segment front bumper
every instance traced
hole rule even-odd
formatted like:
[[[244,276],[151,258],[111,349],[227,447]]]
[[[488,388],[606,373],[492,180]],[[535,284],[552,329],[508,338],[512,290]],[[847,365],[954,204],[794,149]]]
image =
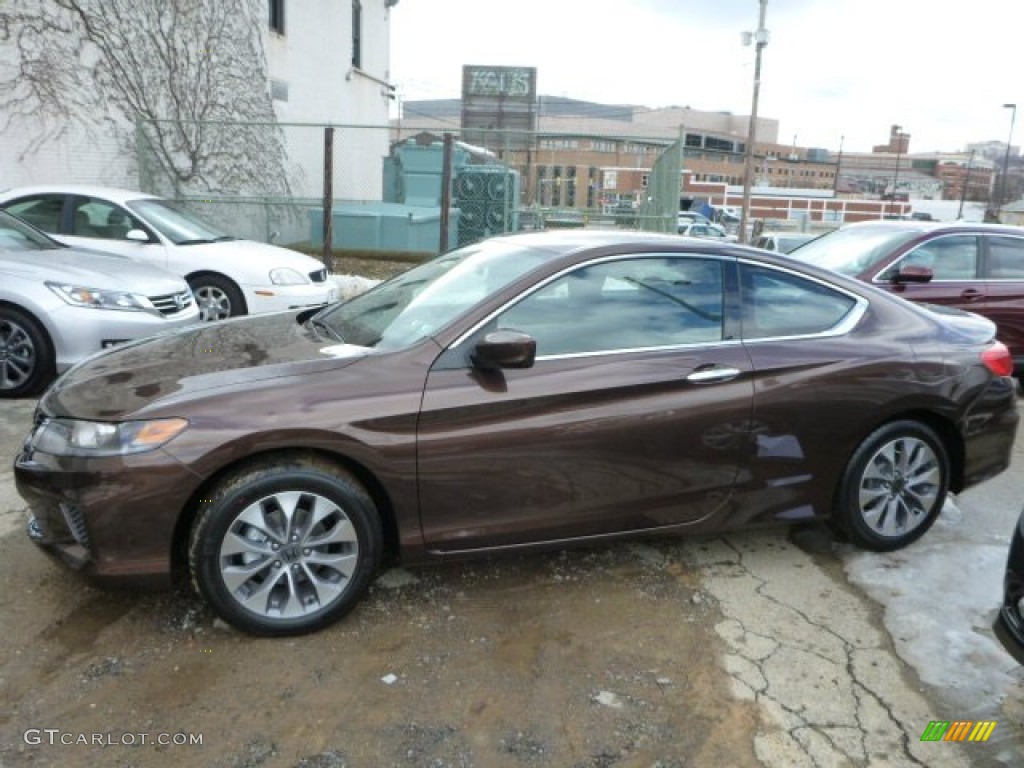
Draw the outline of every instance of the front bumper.
[[[993,627],[995,634],[1005,649],[1019,663],[1024,665],[1024,604],[1024,511],[1022,511],[1011,540],[1004,578],[1003,602],[998,616]]]
[[[242,285],[249,314],[259,314],[321,306],[336,301],[340,293],[335,281],[329,276],[325,282],[299,285]]]
[[[64,305],[51,312],[46,319],[47,330],[54,342],[57,372],[62,372],[88,356],[121,342],[139,339],[170,331],[180,330],[200,322],[199,312],[194,304],[187,309],[174,315],[165,316],[143,312],[105,310]]]
[[[14,471],[17,490],[28,506],[27,536],[42,550],[91,581],[105,586],[164,587],[172,583],[173,544],[179,519],[200,479],[163,451],[113,458],[79,458],[57,457],[24,449],[15,459]]]

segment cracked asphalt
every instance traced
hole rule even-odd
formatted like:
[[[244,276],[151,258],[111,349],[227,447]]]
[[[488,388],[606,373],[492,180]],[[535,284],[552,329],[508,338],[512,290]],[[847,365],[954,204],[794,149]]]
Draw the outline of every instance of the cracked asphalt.
[[[138,595],[96,592],[39,554],[22,534],[23,506],[11,483],[10,462],[29,424],[31,401],[0,401],[0,525],[0,600],[0,766],[209,766],[221,768],[264,766],[569,766],[671,768],[685,766],[1018,766],[1024,764],[1024,692],[1018,672],[1008,690],[981,694],[969,717],[999,720],[991,744],[920,742],[929,721],[961,719],[964,694],[926,683],[905,657],[906,638],[894,639],[886,628],[886,610],[847,577],[850,550],[817,529],[747,531],[714,538],[650,540],[577,551],[386,572],[357,610],[340,624],[310,637],[258,641],[228,629],[189,594]],[[959,500],[960,506],[1003,507],[985,541],[1002,535],[1006,507],[1024,497],[1018,466],[1002,477],[993,494]],[[201,746],[140,745],[138,734],[162,734],[202,734]],[[60,738],[98,735],[107,743],[61,744]],[[992,593],[990,605],[980,607],[979,633],[1000,598]],[[57,744],[32,738],[42,729],[59,730]]]

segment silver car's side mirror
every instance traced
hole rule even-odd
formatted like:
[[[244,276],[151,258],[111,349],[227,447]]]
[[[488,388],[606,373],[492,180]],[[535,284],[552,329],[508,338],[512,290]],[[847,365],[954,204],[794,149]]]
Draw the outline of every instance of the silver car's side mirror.
[[[137,242],[146,243],[150,242],[150,238],[145,231],[136,228],[130,230],[124,235],[124,239]]]

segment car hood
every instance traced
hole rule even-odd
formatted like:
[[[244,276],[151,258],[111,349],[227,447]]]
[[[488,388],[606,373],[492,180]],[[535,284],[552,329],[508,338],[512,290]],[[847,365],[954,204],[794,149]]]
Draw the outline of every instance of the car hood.
[[[209,254],[210,259],[225,259],[233,263],[266,270],[284,267],[291,267],[306,275],[311,272],[323,269],[323,263],[309,256],[290,249],[250,240],[224,240],[221,241],[180,246],[181,250],[186,250],[191,254]]]
[[[152,405],[168,406],[199,391],[213,389],[245,388],[263,380],[302,375],[350,365],[373,351],[323,339],[298,321],[299,313],[285,312],[207,324],[127,344],[89,358],[60,377],[42,400],[42,409],[46,414],[104,421],[128,418]]]
[[[0,273],[36,281],[51,281],[74,284],[97,289],[117,289],[148,296],[164,295],[187,290],[187,285],[182,278],[158,268],[123,256],[76,248],[54,248],[45,250],[15,251],[0,249]]]

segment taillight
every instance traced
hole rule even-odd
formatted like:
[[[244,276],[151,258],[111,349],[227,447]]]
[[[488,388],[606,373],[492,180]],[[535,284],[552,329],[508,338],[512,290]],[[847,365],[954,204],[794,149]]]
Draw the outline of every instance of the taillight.
[[[1012,357],[1007,347],[1001,342],[995,341],[981,353],[981,359],[987,368],[996,376],[1008,376],[1012,375],[1014,366]]]

